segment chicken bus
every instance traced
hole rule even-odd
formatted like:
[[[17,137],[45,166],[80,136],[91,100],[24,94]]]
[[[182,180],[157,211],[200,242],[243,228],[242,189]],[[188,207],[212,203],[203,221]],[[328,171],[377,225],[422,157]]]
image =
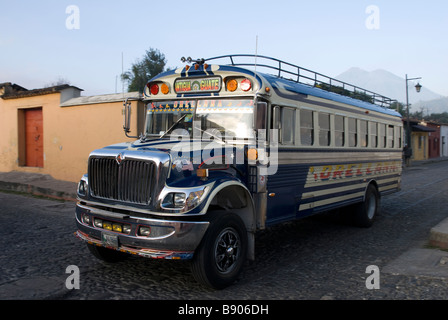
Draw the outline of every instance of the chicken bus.
[[[401,115],[393,109],[394,101],[381,95],[274,58],[241,54],[194,60],[182,58],[186,66],[160,73],[148,82],[142,95],[146,107],[144,131],[131,142],[112,145],[92,152],[88,160],[88,170],[78,184],[78,199],[76,208],[77,236],[86,242],[92,254],[105,261],[118,261],[132,254],[143,257],[169,259],[189,259],[195,279],[201,283],[216,288],[224,288],[236,280],[247,260],[255,259],[255,237],[257,232],[273,225],[325,212],[343,211],[357,227],[370,227],[377,216],[381,197],[400,189],[402,164],[403,130]],[[129,137],[131,103],[124,102],[124,130]]]

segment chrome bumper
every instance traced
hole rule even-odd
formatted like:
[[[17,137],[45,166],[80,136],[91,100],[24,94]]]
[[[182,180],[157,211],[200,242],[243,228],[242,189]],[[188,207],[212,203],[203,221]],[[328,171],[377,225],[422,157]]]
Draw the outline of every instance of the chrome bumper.
[[[93,208],[78,203],[76,209],[76,221],[78,229],[76,236],[88,243],[150,258],[179,259],[192,259],[195,250],[199,244],[208,227],[209,222],[184,221],[165,220],[137,217],[130,215],[119,214]],[[98,227],[93,224],[94,219],[100,219],[106,222],[131,226],[129,234],[107,230]],[[111,236],[117,239],[116,245],[112,246],[108,242],[102,241],[104,234]],[[140,227],[147,227],[151,228],[151,233],[147,236],[141,236],[137,234]]]

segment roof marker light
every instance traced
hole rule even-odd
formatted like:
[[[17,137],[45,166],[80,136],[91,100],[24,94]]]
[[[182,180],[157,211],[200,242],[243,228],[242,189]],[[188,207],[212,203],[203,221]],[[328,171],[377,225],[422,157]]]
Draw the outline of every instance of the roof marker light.
[[[238,86],[238,84],[237,80],[233,79],[231,79],[226,82],[226,86],[228,91],[232,92],[236,90]]]
[[[168,94],[170,90],[169,91],[169,86],[165,83],[164,82],[161,86],[161,92],[166,95],[167,94]]]
[[[251,88],[251,82],[250,80],[246,78],[241,81],[241,89],[244,91],[249,91]]]
[[[156,84],[152,84],[150,88],[151,94],[153,95],[157,95],[159,91],[159,86]]]

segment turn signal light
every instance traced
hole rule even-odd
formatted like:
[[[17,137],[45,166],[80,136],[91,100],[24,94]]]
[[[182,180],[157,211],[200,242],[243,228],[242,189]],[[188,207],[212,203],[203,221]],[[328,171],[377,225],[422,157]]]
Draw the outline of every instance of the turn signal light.
[[[247,151],[247,154],[248,160],[257,160],[258,158],[258,153],[257,149],[253,148],[249,148]]]
[[[197,169],[196,172],[197,176],[203,178],[204,178],[208,177],[208,169]]]

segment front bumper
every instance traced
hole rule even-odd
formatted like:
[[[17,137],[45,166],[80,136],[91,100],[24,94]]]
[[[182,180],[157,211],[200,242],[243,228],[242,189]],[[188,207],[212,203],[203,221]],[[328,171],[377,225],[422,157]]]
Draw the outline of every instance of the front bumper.
[[[116,213],[91,207],[87,205],[78,203],[76,209],[76,221],[78,229],[76,233],[77,237],[91,244],[102,246],[128,253],[150,258],[179,259],[192,259],[195,250],[199,244],[208,227],[209,222],[165,220],[139,217]],[[127,234],[98,227],[94,223],[94,219],[98,219],[109,224],[126,225],[131,231]],[[141,236],[138,231],[140,227],[149,227],[151,231],[148,236]],[[103,239],[112,237],[117,240],[113,245]]]

